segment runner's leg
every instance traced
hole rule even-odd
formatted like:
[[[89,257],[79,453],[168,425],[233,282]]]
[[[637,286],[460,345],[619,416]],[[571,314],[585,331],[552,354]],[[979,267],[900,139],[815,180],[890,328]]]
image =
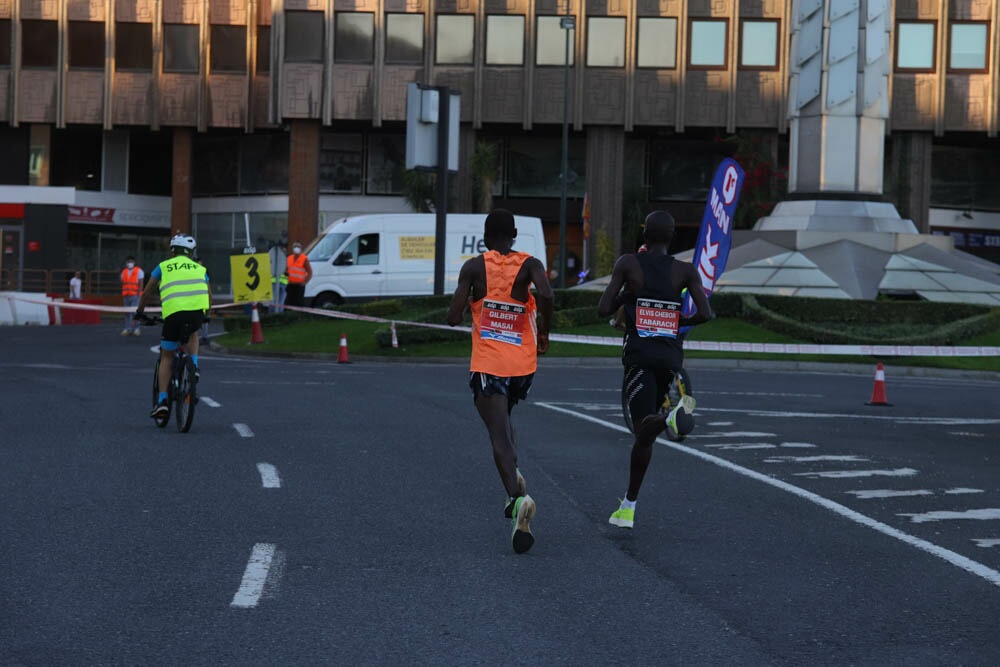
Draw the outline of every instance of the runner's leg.
[[[493,451],[493,456],[496,467],[507,494],[511,497],[516,497],[520,495],[517,480],[517,458],[508,411],[508,397],[501,394],[496,394],[488,396],[480,394],[475,399],[476,408],[488,431]]]

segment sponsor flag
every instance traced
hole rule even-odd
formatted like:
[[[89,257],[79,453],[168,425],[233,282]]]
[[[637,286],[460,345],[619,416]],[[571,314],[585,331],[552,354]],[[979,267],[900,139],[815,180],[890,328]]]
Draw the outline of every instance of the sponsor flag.
[[[744,171],[736,161],[730,158],[725,158],[718,167],[712,181],[692,261],[699,273],[706,296],[711,295],[717,282],[724,271],[731,246],[733,217],[737,206],[744,178]],[[682,315],[689,317],[696,309],[690,295],[685,293],[683,301]],[[679,333],[682,337],[692,327],[686,326],[681,328]]]
[[[590,238],[590,221],[591,215],[589,194],[585,192],[582,208],[583,234],[584,239],[587,240]]]

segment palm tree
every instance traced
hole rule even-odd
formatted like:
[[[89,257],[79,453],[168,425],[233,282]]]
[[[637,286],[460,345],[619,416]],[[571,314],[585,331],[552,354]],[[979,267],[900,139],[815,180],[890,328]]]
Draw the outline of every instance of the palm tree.
[[[492,190],[498,175],[497,145],[493,142],[487,141],[477,141],[470,161],[470,171],[474,178],[474,185],[477,193],[476,202],[481,213],[488,213],[492,208]]]

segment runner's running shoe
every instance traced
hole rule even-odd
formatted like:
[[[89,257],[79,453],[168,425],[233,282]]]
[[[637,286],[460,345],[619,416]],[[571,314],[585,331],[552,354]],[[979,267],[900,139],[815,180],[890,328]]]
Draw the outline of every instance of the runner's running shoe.
[[[626,508],[621,506],[609,517],[609,523],[616,526],[630,529],[633,528],[635,508]]]
[[[512,547],[516,553],[524,553],[532,547],[534,540],[529,524],[535,513],[536,509],[535,503],[530,496],[525,495],[515,499],[513,509],[512,528]]]
[[[695,399],[691,396],[683,396],[666,418],[667,432],[668,439],[672,441],[680,441],[694,429],[694,418],[693,414],[696,404]]]
[[[518,469],[517,472],[517,483],[520,496],[526,495],[526,481]],[[504,514],[505,518],[510,519],[513,517],[513,513],[514,499],[509,498],[504,509]]]

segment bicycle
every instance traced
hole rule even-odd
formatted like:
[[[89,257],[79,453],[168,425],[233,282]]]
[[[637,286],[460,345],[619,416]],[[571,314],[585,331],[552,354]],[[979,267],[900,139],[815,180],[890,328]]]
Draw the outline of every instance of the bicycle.
[[[167,402],[168,410],[164,415],[153,417],[158,428],[165,427],[173,413],[178,431],[185,434],[189,431],[193,422],[196,406],[198,401],[197,392],[198,371],[192,360],[186,354],[185,345],[181,344],[174,353],[171,381],[167,388]],[[152,394],[152,407],[157,405],[160,391],[159,382],[159,372],[161,359],[158,354],[154,367]],[[144,314],[135,318],[145,325],[162,324],[163,318]]]

